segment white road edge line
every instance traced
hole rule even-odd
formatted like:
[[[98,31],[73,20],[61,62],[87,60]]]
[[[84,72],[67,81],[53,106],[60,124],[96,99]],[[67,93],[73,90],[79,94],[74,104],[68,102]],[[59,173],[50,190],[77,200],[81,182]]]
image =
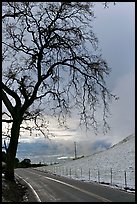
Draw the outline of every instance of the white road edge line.
[[[31,189],[33,192],[37,200],[37,202],[42,202],[38,195],[31,185],[30,183],[29,183],[20,176],[17,174],[16,175],[16,176],[23,180]]]
[[[55,179],[45,176],[43,176],[47,179],[52,180],[54,181],[62,184],[68,186],[72,188],[80,191],[92,196],[104,202],[112,202],[112,201],[103,197],[93,193],[87,191],[79,188],[67,183],[63,182],[59,180]],[[42,176],[36,173],[32,172],[30,173],[35,174],[41,177]]]

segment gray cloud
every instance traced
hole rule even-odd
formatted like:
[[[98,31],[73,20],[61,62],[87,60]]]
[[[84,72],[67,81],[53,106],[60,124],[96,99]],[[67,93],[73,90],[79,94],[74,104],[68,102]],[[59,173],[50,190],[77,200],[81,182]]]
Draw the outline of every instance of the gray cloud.
[[[108,79],[108,83],[111,88],[114,88],[117,82],[117,79],[127,73],[132,69],[134,69],[135,65],[135,49],[134,51],[135,45],[135,3],[133,2],[117,2],[115,7],[112,3],[111,6],[107,9],[102,9],[102,5],[97,3],[95,5],[95,12],[96,18],[93,23],[93,27],[96,34],[99,40],[99,44],[102,51],[104,57],[107,61],[112,71],[109,78]]]
[[[41,160],[41,157],[47,157],[50,155],[60,155],[65,156],[70,155],[71,157],[74,156],[74,142],[72,141],[67,142],[67,143],[63,141],[62,142],[58,142],[53,140],[40,139],[40,138],[30,143],[25,142],[21,142],[18,147],[17,156],[20,160],[24,159],[25,158],[31,158],[33,161],[33,157],[37,156],[38,159]],[[88,155],[92,154],[98,151],[100,151],[106,149],[111,146],[111,143],[108,142],[104,140],[98,140],[94,142],[92,140],[78,141],[76,143],[77,156]]]

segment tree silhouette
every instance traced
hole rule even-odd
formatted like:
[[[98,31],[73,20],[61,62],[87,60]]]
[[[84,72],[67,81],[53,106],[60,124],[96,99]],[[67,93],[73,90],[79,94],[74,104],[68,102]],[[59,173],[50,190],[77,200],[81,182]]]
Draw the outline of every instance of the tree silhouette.
[[[97,47],[98,41],[92,30],[92,21],[94,18],[94,11],[92,2],[3,2],[2,13],[2,60],[3,65],[2,74],[2,101],[6,108],[5,115],[3,112],[3,122],[10,123],[11,125],[9,145],[7,151],[7,164],[5,174],[5,178],[10,180],[14,179],[14,162],[16,154],[20,132],[24,121],[33,121],[37,130],[41,130],[44,135],[43,127],[47,128],[46,122],[42,119],[42,115],[46,116],[47,113],[58,117],[60,124],[64,124],[66,118],[71,112],[75,106],[81,120],[87,127],[92,126],[95,130],[97,127],[97,121],[95,116],[96,108],[100,103],[103,108],[102,120],[106,129],[109,128],[106,119],[109,108],[108,109],[109,100],[115,97],[108,89],[105,82],[105,77],[109,74],[110,70],[107,64],[98,51]],[[27,125],[26,129],[32,131]],[[41,118],[42,122],[38,123]]]

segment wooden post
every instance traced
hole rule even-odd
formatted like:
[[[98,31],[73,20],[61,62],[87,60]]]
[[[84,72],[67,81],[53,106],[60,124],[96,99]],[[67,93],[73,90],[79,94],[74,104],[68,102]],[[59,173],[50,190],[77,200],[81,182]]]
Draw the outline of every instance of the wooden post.
[[[64,175],[64,165],[62,168],[62,175]]]
[[[81,169],[81,181],[82,179],[82,167]]]
[[[124,172],[125,178],[125,188],[127,188],[127,182],[126,171]]]
[[[89,169],[89,182],[90,180],[90,167]]]
[[[111,186],[112,184],[112,167],[110,171],[111,173]]]
[[[68,177],[68,170],[66,166],[66,174]]]
[[[70,179],[71,177],[71,167],[70,169]]]
[[[100,173],[98,169],[98,181],[100,184]]]
[[[76,169],[75,167],[75,178],[77,178],[77,174]]]

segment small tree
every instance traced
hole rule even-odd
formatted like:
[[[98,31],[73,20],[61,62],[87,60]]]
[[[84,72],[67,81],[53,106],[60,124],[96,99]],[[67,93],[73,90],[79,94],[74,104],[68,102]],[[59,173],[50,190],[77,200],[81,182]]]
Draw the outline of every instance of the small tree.
[[[104,123],[104,127],[108,128],[106,120],[108,109],[108,102],[113,96],[106,87],[105,76],[109,74],[110,70],[107,64],[102,58],[100,53],[98,53],[97,46],[98,41],[92,30],[92,21],[94,17],[93,6],[92,2],[3,2],[2,29],[2,57],[3,61],[2,82],[2,100],[7,110],[3,114],[3,122],[11,123],[11,127],[9,136],[10,140],[7,152],[7,162],[5,178],[10,180],[14,179],[14,162],[16,154],[20,132],[20,128],[23,127],[23,121],[33,120],[38,131],[41,126],[48,127],[44,121],[38,125],[38,118],[42,120],[42,114],[45,116],[49,114],[58,116],[61,125],[65,123],[66,116],[70,114],[74,107],[77,107],[77,112],[79,112],[80,120],[87,126],[93,126],[96,130],[97,126],[97,121],[95,116],[96,108],[99,104],[103,104],[103,113],[102,118]],[[26,128],[30,130],[28,126]]]
[[[27,158],[26,158],[20,162],[20,167],[27,168],[31,166],[31,160]]]

